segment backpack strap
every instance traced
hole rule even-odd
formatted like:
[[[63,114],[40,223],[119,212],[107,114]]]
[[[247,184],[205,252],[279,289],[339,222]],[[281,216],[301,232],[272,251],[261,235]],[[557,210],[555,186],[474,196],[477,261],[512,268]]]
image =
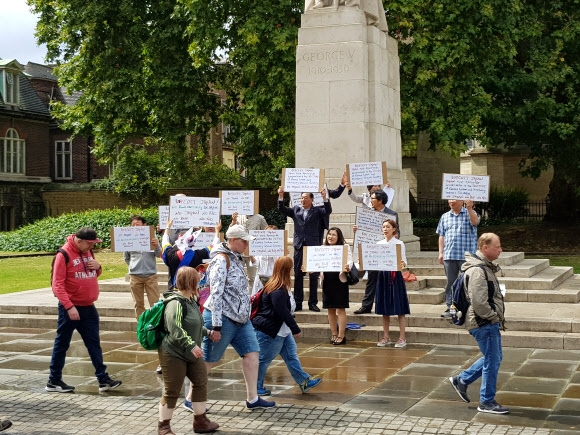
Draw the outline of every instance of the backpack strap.
[[[230,261],[229,256],[225,253],[221,253],[221,252],[216,255],[220,255],[223,256],[226,260],[226,267],[228,271],[230,267]]]
[[[57,257],[59,253],[63,256],[65,261],[65,265],[69,263],[70,258],[68,254],[63,248],[59,248],[55,254],[52,261],[51,268],[51,270],[50,283],[52,287],[52,284],[54,272],[54,265]]]

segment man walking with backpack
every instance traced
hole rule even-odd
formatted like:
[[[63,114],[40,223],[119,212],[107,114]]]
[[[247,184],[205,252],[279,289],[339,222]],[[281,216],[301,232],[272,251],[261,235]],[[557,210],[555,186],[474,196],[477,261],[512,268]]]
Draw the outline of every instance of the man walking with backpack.
[[[500,270],[499,266],[492,262],[498,258],[502,251],[499,237],[493,233],[485,233],[480,236],[478,242],[478,250],[474,255],[466,253],[466,260],[462,267],[465,272],[464,284],[470,304],[466,314],[465,324],[470,333],[475,339],[483,356],[458,375],[448,378],[451,384],[457,393],[464,402],[470,402],[467,393],[467,387],[477,379],[482,378],[478,411],[496,414],[505,414],[509,412],[508,408],[500,405],[495,400],[498,374],[502,357],[502,349],[500,329],[504,329],[504,301],[500,286],[495,274]]]
[[[66,353],[69,347],[74,330],[78,331],[86,347],[95,370],[95,374],[99,383],[99,391],[104,391],[115,388],[121,385],[122,381],[110,379],[104,364],[99,334],[99,315],[94,303],[99,297],[98,277],[102,272],[101,266],[94,258],[92,248],[103,241],[97,237],[95,230],[89,227],[84,227],[68,237],[66,242],[56,255],[53,265],[52,289],[54,294],[58,299],[58,318],[57,329],[51,359],[49,380],[45,388],[48,392],[58,392],[62,393],[74,391],[75,387],[66,384],[62,379],[62,373],[65,363]]]

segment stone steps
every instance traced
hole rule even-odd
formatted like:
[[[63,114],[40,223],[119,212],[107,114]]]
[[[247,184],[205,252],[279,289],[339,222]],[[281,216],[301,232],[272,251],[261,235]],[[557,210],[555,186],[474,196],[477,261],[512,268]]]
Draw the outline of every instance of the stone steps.
[[[502,267],[502,273],[504,277],[509,278],[517,277],[518,278],[529,278],[550,267],[549,260],[545,259],[526,259],[516,264]],[[409,268],[411,272],[418,276],[445,276],[445,272],[442,265],[413,265],[409,259]]]

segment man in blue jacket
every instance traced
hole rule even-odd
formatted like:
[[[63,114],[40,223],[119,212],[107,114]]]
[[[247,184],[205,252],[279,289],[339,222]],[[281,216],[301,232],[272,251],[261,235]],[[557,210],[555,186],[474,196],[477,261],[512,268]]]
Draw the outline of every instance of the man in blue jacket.
[[[304,298],[303,283],[304,273],[302,270],[303,250],[303,246],[320,246],[320,238],[319,231],[320,225],[324,225],[323,219],[332,213],[332,208],[326,196],[326,190],[322,189],[321,193],[325,207],[312,207],[314,196],[312,193],[302,193],[301,198],[301,206],[296,206],[292,208],[285,206],[283,201],[284,191],[281,185],[278,190],[278,210],[284,215],[293,219],[294,223],[294,236],[293,240],[294,254],[294,273],[295,277],[294,288],[294,295],[296,303],[296,311],[302,310],[302,303]],[[310,273],[310,292],[308,302],[309,311],[319,312],[321,310],[317,306],[318,301],[317,292],[319,273]]]

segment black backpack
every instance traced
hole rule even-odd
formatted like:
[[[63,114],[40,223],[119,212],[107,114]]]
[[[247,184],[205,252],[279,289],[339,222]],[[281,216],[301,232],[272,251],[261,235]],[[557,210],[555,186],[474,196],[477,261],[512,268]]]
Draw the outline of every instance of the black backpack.
[[[452,315],[451,319],[454,324],[458,326],[464,325],[467,316],[467,312],[471,304],[466,291],[468,280],[465,275],[465,271],[462,271],[453,283],[452,288],[452,303],[450,307],[450,312]],[[480,266],[484,272],[486,281],[489,283],[487,273],[484,266]]]

